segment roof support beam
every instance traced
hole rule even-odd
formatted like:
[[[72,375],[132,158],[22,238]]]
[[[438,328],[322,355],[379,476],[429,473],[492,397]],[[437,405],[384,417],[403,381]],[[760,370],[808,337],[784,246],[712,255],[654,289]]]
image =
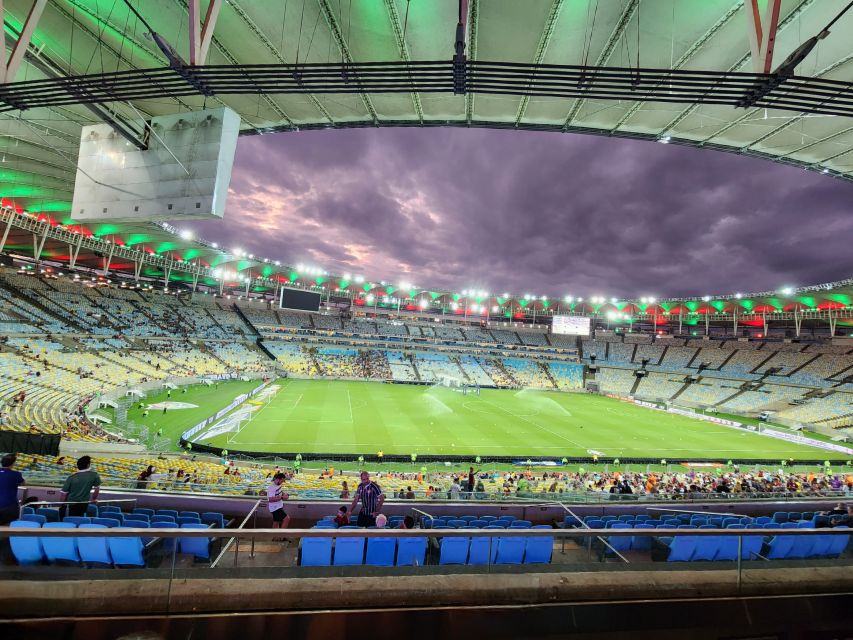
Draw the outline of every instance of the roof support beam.
[[[602,50],[593,66],[598,67],[604,66],[610,57],[628,25],[633,17],[636,10],[639,4],[639,0],[629,0]],[[572,108],[568,114],[563,125],[563,131],[568,130],[571,126],[573,121],[582,108],[585,98],[576,99]]]
[[[470,0],[468,18],[467,22],[468,26],[468,57],[469,61],[477,61],[477,56],[478,34],[479,12],[479,0]],[[473,91],[466,93],[466,122],[470,125],[473,119],[475,95]]]
[[[6,52],[5,35],[5,30],[0,29],[0,50],[3,56],[3,63],[0,67],[0,83],[14,82],[17,71],[30,43],[33,33],[45,7],[47,0],[35,0],[23,24],[22,30],[8,60],[5,59]],[[5,9],[3,5],[3,0],[0,0],[0,18],[5,19]]]
[[[2,238],[0,241],[0,252],[1,254],[6,244],[12,223],[13,217],[9,216]]]
[[[762,16],[758,4],[758,0],[746,0],[746,9],[745,13],[748,25],[748,37],[750,43],[753,71],[757,73],[770,73],[772,66],[772,61],[778,25],[781,0],[767,0],[764,16]]]
[[[200,4],[201,0],[189,0],[189,12],[190,64],[194,66],[205,64],[219,12],[221,8],[222,0],[210,0],[203,22],[199,22],[201,8]]]
[[[409,55],[408,46],[405,40],[405,35],[401,27],[399,17],[394,0],[385,0],[385,4],[400,53],[401,59],[408,64],[411,60]],[[411,94],[411,98],[416,115],[421,122],[423,121],[423,110],[418,92],[413,90]]]
[[[554,0],[544,26],[533,61],[533,65],[537,66],[542,63],[555,30],[556,24],[563,6],[563,0]],[[518,124],[523,118],[530,99],[526,94],[522,99],[516,114],[515,123]]]

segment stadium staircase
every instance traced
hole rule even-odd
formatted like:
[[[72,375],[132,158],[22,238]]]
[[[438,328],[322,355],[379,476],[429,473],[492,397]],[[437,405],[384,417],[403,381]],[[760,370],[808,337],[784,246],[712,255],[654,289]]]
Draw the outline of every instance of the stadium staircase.
[[[752,386],[752,381],[744,383],[738,390],[738,391],[731,395],[726,397],[713,405],[714,407],[718,407],[736,398],[744,393],[748,391],[754,390]]]
[[[694,365],[694,363],[701,353],[702,349],[700,347],[690,359],[685,366],[687,368],[698,368],[698,366],[701,362]]]
[[[259,350],[269,357],[274,363],[278,362],[275,356],[266,346],[263,341],[263,337],[258,336],[255,343]]]
[[[771,359],[775,356],[777,352],[773,351],[765,358],[755,367],[748,372],[752,374],[756,374],[758,369],[762,367]]]
[[[418,370],[415,357],[412,354],[408,353],[404,356],[408,359],[415,374],[417,381],[422,381],[419,370]]]
[[[25,301],[45,313],[59,323],[67,325],[75,329],[81,333],[88,333],[88,330],[73,319],[62,317],[35,296],[31,296],[25,295],[23,291],[5,281],[0,278],[0,288],[10,292],[14,297]]]
[[[513,387],[518,387],[521,385],[519,383],[504,365],[503,360],[495,358],[493,361],[494,366],[501,372],[510,383]]]
[[[555,389],[559,389],[557,382],[553,376],[547,363],[541,362],[537,362],[538,366],[542,369],[548,379]]]
[[[693,384],[687,379],[685,379],[685,383],[673,394],[669,400],[670,402],[674,401]]]
[[[816,353],[815,356],[802,364],[786,373],[785,375],[789,377],[795,374],[802,369],[821,357],[824,354]]]
[[[635,375],[633,384],[629,392],[630,395],[635,395],[644,377],[642,377]]]
[[[737,350],[732,348],[727,356],[720,364],[716,369],[710,369],[716,371],[721,371],[728,363],[734,356]]]
[[[233,306],[233,307],[237,314],[243,321],[252,331],[254,336],[260,336],[261,334],[258,330],[245,314],[238,304]],[[266,353],[272,357],[272,355],[265,349],[262,350]],[[256,344],[260,345],[260,338]]]
[[[449,361],[453,364],[458,368],[461,379],[465,381],[465,383],[469,384],[473,383],[473,382],[461,364],[459,360],[458,356],[449,356]]]

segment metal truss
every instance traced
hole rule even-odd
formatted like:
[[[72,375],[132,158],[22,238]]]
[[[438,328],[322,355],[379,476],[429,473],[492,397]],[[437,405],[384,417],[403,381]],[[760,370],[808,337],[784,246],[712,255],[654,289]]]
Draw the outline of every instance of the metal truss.
[[[458,86],[459,64],[451,60],[347,63],[182,66],[54,78],[0,85],[0,112],[63,105],[101,103],[199,95],[201,86],[205,95],[333,94],[406,93],[412,92],[453,94]],[[780,109],[799,113],[853,117],[853,83],[822,78],[756,73],[528,64],[466,60],[464,64],[465,92],[477,94],[506,95],[530,98],[570,98],[720,105]]]

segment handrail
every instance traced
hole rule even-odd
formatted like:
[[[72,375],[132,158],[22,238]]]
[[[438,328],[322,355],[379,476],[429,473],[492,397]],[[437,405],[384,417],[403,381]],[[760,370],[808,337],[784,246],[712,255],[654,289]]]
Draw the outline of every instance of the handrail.
[[[600,536],[595,536],[599,540],[626,564],[631,562],[609,543],[608,540]],[[555,502],[550,505],[556,505],[563,508],[582,525],[583,529],[590,530],[590,528],[586,522],[580,518],[565,505],[560,502]],[[549,506],[546,502],[545,506]]]
[[[728,517],[737,517],[737,514],[729,513],[724,513],[705,511],[701,511],[685,509],[669,509],[661,507],[648,507],[647,511],[657,511],[673,513],[680,513],[702,515],[708,515]]]
[[[539,529],[517,528],[485,530],[479,529],[444,529],[440,530],[424,529],[313,529],[258,529],[244,530],[240,537],[267,540],[278,538],[308,538],[353,537],[359,538],[386,537],[533,537],[584,538],[589,536],[626,537],[653,537],[688,536],[708,537],[721,536],[742,538],[755,536],[770,537],[781,535],[805,536],[826,535],[853,535],[853,529],[832,528],[808,529],[682,529],[675,528],[649,529]],[[11,537],[123,537],[192,538],[197,537],[220,538],[234,537],[234,529],[164,529],[154,528],[64,529],[20,528],[0,527],[0,539]]]
[[[237,530],[242,530],[249,520],[249,518],[253,516],[263,500],[264,499],[258,499],[237,528]],[[235,535],[224,545],[220,553],[217,557],[211,564],[210,568],[215,568],[217,564],[230,548],[231,544],[235,541],[236,537]]]

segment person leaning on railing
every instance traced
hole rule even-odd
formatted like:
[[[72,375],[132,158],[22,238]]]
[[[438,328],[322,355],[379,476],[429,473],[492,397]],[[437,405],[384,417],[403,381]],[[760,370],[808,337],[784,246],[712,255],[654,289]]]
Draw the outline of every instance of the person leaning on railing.
[[[17,490],[19,486],[25,482],[23,475],[19,472],[13,469],[16,459],[15,454],[5,454],[0,462],[0,526],[6,526],[19,517],[19,506],[17,498]]]

